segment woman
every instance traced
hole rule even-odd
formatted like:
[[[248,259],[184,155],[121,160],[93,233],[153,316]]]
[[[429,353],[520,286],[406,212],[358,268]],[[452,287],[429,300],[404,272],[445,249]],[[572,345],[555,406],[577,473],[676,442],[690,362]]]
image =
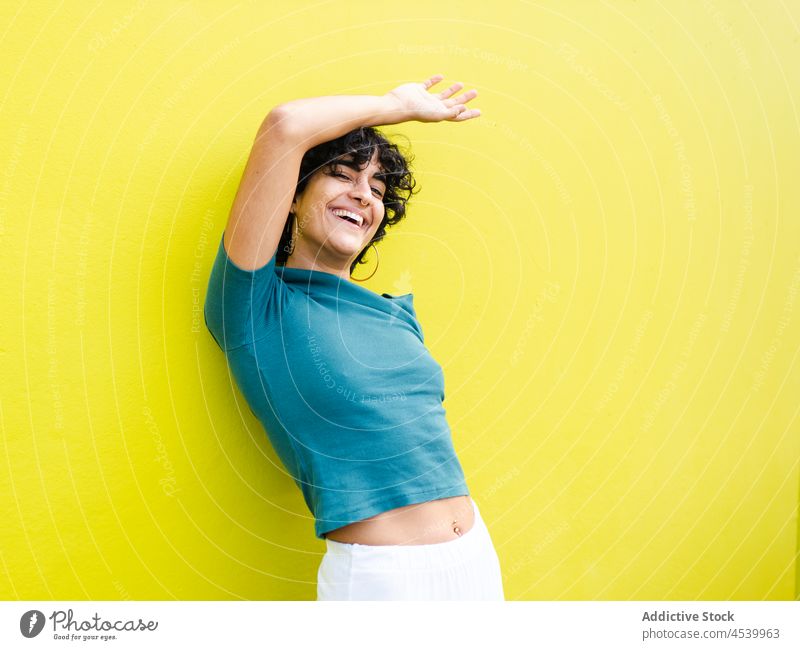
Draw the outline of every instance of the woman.
[[[373,127],[404,122],[466,121],[481,114],[465,105],[478,94],[474,90],[452,97],[463,86],[459,82],[436,94],[428,91],[444,77],[437,75],[421,83],[406,83],[382,96],[333,96],[295,100],[273,108],[258,131],[211,273],[205,307],[206,325],[225,354],[237,383],[314,516],[316,537],[326,540],[326,551],[318,572],[318,600],[455,599],[504,599],[498,558],[477,507],[470,496],[445,417],[443,370],[426,349],[411,295],[375,294],[350,276],[370,248],[385,236],[386,228],[401,220],[415,184],[405,157]]]

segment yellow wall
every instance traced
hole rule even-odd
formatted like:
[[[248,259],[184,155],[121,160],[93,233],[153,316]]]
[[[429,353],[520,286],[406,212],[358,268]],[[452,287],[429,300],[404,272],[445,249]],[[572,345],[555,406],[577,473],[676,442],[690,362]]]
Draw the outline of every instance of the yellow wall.
[[[446,370],[448,417],[469,484],[499,551],[508,599],[793,599],[796,588],[800,368],[800,231],[798,2],[542,2],[442,3],[142,2],[1,3],[3,59],[0,112],[0,239],[4,261],[2,338],[0,596],[7,599],[312,599],[324,543],[314,537],[311,517],[227,372],[224,358],[203,326],[201,310],[209,271],[255,131],[270,106],[302,95],[378,93],[438,73],[478,90],[482,117],[465,124],[404,124],[384,129],[410,139],[421,188],[406,222],[381,247],[381,267],[367,285],[375,291],[413,292],[430,349]]]

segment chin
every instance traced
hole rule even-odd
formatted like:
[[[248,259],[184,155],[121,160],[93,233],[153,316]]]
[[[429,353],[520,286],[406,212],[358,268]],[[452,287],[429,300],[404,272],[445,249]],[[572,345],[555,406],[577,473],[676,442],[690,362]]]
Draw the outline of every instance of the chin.
[[[338,255],[347,256],[353,258],[359,254],[365,245],[363,242],[354,240],[353,238],[344,238],[340,239],[336,238],[332,238],[328,240],[327,248],[328,247]]]

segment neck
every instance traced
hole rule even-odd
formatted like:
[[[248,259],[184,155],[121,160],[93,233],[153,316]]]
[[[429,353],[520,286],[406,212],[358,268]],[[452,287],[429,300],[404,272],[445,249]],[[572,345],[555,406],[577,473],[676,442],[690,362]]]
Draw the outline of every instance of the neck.
[[[325,272],[339,276],[344,279],[350,281],[350,261],[346,262],[344,268],[340,264],[332,264],[323,259],[321,254],[312,254],[306,251],[296,249],[287,259],[284,265],[287,268],[293,268]]]

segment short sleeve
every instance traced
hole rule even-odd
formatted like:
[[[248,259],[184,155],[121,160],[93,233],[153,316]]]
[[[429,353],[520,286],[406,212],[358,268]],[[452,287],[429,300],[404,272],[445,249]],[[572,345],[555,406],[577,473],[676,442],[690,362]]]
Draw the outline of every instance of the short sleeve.
[[[224,246],[224,232],[210,274],[204,309],[204,314],[206,326],[221,349],[227,351],[258,340],[268,333],[270,321],[268,313],[276,304],[280,281],[275,272],[277,250],[270,260],[261,268],[253,270],[244,270],[239,267],[229,258]]]

